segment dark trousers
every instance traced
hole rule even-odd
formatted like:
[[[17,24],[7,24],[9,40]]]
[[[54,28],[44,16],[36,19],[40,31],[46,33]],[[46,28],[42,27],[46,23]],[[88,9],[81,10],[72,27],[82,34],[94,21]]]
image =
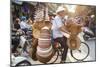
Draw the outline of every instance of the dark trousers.
[[[62,48],[64,48],[64,51],[63,51],[61,60],[64,61],[66,60],[68,49],[67,42],[67,38],[65,37],[61,37],[54,39],[54,42],[59,42],[60,43]]]

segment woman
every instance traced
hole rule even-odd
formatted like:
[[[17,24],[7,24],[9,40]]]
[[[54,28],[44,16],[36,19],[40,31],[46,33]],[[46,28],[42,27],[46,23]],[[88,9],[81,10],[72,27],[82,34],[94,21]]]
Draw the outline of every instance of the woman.
[[[52,22],[52,30],[54,42],[56,42],[60,43],[62,48],[64,48],[64,50],[62,54],[61,63],[64,63],[66,60],[68,49],[68,47],[66,43],[67,39],[62,33],[62,32],[67,33],[69,33],[65,30],[64,26],[64,22],[65,12],[65,8],[61,7],[58,7],[57,12],[56,10],[56,14],[57,14]]]

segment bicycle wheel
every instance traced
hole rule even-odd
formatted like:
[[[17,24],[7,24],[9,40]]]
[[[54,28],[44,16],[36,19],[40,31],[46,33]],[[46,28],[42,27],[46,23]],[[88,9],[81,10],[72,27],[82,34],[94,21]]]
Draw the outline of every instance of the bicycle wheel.
[[[80,47],[80,48],[75,50],[71,50],[71,55],[74,59],[78,61],[82,61],[88,57],[90,50],[88,44],[84,42],[81,42]]]
[[[56,62],[59,56],[59,51],[58,50],[54,50],[55,52],[53,53],[55,53],[51,60],[47,63],[49,64],[52,64]]]

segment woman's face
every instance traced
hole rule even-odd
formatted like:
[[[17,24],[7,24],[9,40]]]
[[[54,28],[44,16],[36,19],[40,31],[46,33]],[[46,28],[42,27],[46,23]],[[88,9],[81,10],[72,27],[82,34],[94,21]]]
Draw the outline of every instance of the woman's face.
[[[65,15],[65,11],[62,11],[57,14],[60,15],[62,17],[66,16]]]

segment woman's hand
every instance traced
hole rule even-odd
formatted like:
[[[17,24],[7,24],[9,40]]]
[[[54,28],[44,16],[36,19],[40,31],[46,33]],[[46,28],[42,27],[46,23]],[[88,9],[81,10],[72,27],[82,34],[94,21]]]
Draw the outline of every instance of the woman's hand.
[[[70,38],[70,33],[61,32],[66,38]]]

